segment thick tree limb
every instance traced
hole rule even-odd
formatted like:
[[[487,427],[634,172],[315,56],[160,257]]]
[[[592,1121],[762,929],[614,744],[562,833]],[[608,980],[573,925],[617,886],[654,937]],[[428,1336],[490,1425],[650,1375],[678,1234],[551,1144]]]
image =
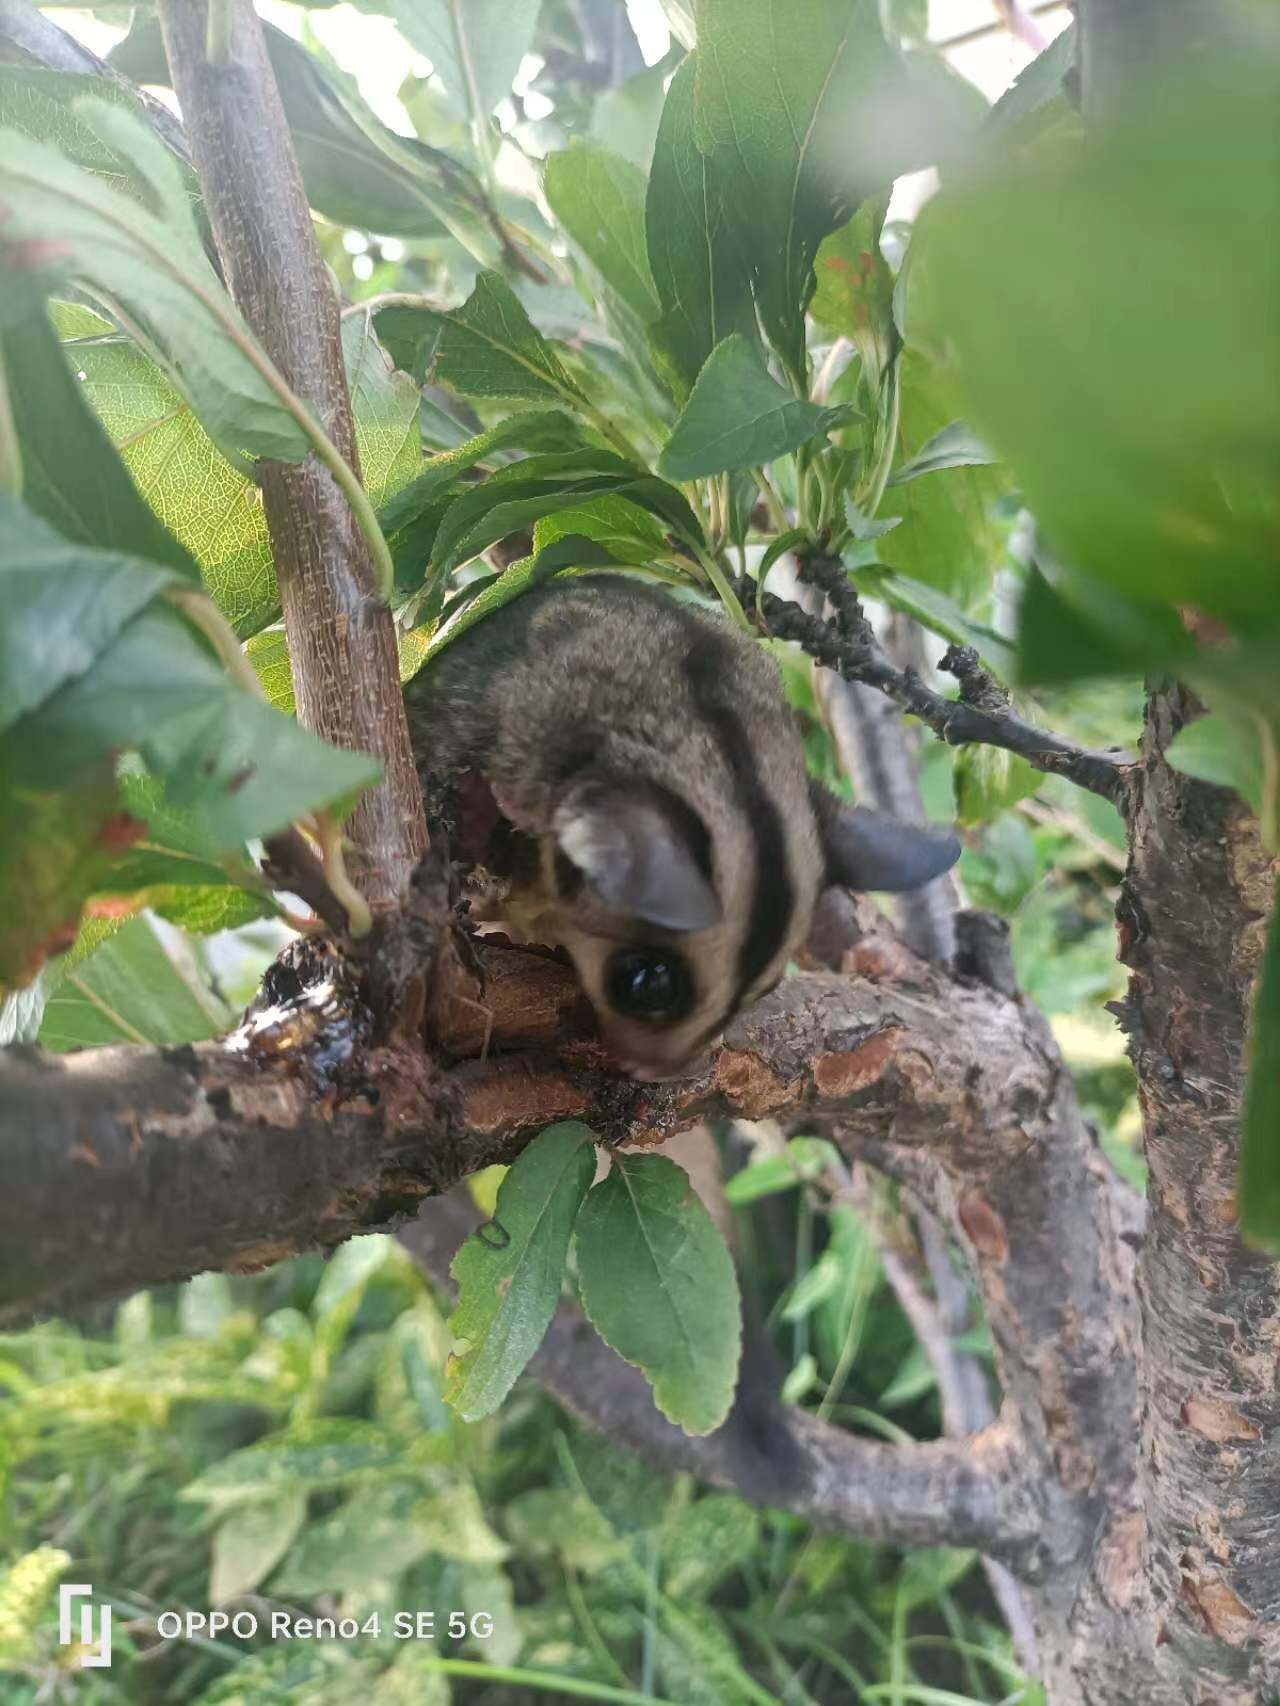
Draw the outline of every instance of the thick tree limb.
[[[229,60],[215,67],[206,60],[207,5],[190,0],[162,0],[160,12],[169,64],[229,288],[246,319],[294,391],[309,405],[347,463],[359,470],[341,349],[338,300],[317,248],[303,185],[253,0],[232,0]],[[353,875],[371,902],[391,905],[401,896],[427,840],[399,682],[395,634],[390,612],[376,599],[369,553],[348,504],[329,473],[310,455],[302,464],[264,463],[262,489],[288,638],[299,720],[337,745],[373,753],[384,764],[383,780],[363,796],[348,829],[363,857]]]
[[[1090,751],[1060,736],[1027,723],[1011,710],[1001,689],[976,667],[976,655],[961,647],[947,654],[961,683],[961,698],[950,701],[927,686],[913,669],[898,669],[889,662],[857,605],[856,596],[849,587],[844,629],[767,592],[762,597],[762,610],[772,636],[796,641],[810,656],[845,679],[874,687],[921,721],[948,745],[987,744],[1013,752],[1044,773],[1062,776],[1115,802],[1122,802],[1129,758],[1122,753]],[[823,589],[831,595],[831,586],[824,580]]]
[[[565,1302],[559,1310],[529,1370],[570,1413],[663,1470],[689,1472],[705,1482],[806,1517],[819,1526],[894,1545],[938,1544],[992,1548],[1015,1560],[1035,1549],[1042,1514],[1034,1485],[1023,1477],[1005,1430],[996,1425],[980,1440],[965,1444],[943,1442],[897,1447],[851,1435],[802,1411],[776,1402],[764,1413],[741,1393],[726,1423],[710,1436],[691,1438],[659,1414],[643,1375],[608,1348],[576,1308]],[[450,1290],[449,1262],[475,1219],[455,1198],[427,1204],[415,1223],[401,1232],[401,1241],[446,1293]]]

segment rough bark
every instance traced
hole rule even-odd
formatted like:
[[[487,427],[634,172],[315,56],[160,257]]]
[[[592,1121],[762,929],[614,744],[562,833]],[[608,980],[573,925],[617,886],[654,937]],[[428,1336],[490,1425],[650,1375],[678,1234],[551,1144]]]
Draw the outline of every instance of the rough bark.
[[[242,313],[295,393],[307,403],[343,457],[358,474],[358,456],[342,358],[338,298],[319,254],[303,185],[253,0],[232,0],[230,54],[225,65],[206,61],[206,5],[186,0],[163,0],[160,12],[169,64],[228,286]],[[314,454],[298,464],[265,463],[262,472],[263,500],[281,596],[299,719],[334,744],[372,753],[383,763],[383,779],[364,794],[347,828],[362,856],[352,875],[372,903],[392,904],[402,895],[427,839],[399,684],[392,615],[376,596],[370,555],[346,499]]]
[[[1272,863],[1260,846],[1255,820],[1226,792],[1191,780],[1165,764],[1162,752],[1197,706],[1177,688],[1152,695],[1132,820],[1131,858],[1120,908],[1123,958],[1133,973],[1123,1015],[1140,1084],[1149,1179],[1149,1227],[1138,1264],[1144,1325],[1141,1497],[1146,1526],[1143,1568],[1153,1667],[1176,1700],[1252,1704],[1280,1684],[1280,1265],[1244,1248],[1237,1235],[1235,1197],[1247,1013],[1275,883]]]

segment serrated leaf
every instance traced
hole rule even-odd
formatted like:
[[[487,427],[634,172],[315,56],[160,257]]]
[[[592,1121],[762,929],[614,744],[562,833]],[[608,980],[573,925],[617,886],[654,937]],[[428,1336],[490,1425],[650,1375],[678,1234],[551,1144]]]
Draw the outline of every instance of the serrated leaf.
[[[592,1131],[576,1121],[549,1126],[524,1150],[502,1179],[494,1221],[466,1240],[450,1268],[458,1287],[458,1302],[449,1327],[463,1348],[450,1359],[446,1399],[464,1419],[474,1420],[493,1412],[505,1397],[541,1341],[558,1302],[571,1232],[595,1171],[595,1151]]]
[[[646,174],[606,148],[574,142],[569,149],[551,154],[545,166],[544,191],[556,218],[630,309],[647,325],[659,316],[660,305],[646,250],[645,231]]]
[[[147,200],[146,184],[125,152],[114,150],[102,136],[76,115],[75,104],[87,95],[119,106],[147,123],[146,115],[136,97],[123,84],[104,77],[89,78],[83,74],[51,70],[41,66],[2,64],[0,68],[0,126],[15,128],[34,139],[51,144],[72,161],[97,175],[114,190],[139,200]],[[199,198],[198,185],[192,172],[183,172],[184,191],[193,205]]]
[[[307,1504],[305,1493],[294,1489],[275,1498],[233,1507],[219,1524],[213,1535],[208,1599],[212,1607],[256,1590],[292,1545],[306,1518]]]
[[[196,582],[200,571],[191,555],[141,497],[69,365],[42,304],[0,331],[0,340],[23,466],[25,502],[70,540],[146,558]]]
[[[1280,905],[1274,905],[1254,1002],[1250,1031],[1239,1181],[1240,1228],[1245,1240],[1273,1251],[1280,1251]]]
[[[463,633],[562,569],[609,566],[616,560],[607,547],[579,534],[570,534],[555,539],[536,553],[512,563],[500,574],[491,578],[459,610],[457,615],[434,633],[425,651],[423,667]]]
[[[721,1425],[733,1401],[741,1344],[741,1321],[736,1279],[728,1250],[684,1171],[664,1156],[615,1154],[610,1175],[589,1193],[574,1231],[583,1308],[602,1337],[626,1360],[641,1368],[652,1385],[659,1410],[688,1433],[704,1434]]]
[[[965,423],[957,421],[941,429],[930,437],[913,456],[906,460],[894,471],[887,483],[891,486],[902,485],[923,475],[952,468],[990,465],[998,460]]]
[[[559,401],[575,408],[583,396],[551,345],[542,337],[508,284],[495,272],[480,273],[471,296],[459,309],[436,315],[442,327],[436,351],[435,375],[439,381],[464,396],[519,401]]]
[[[1005,152],[1024,144],[1050,120],[1050,115],[1067,104],[1065,82],[1076,68],[1078,31],[1074,19],[1037,57],[1024,67],[992,107],[979,133],[979,140],[985,149]]]
[[[662,529],[650,513],[630,500],[617,495],[603,495],[588,498],[540,519],[534,526],[535,555],[568,535],[590,540],[604,549],[612,559],[622,563],[644,564],[667,549],[667,542]]]
[[[189,395],[211,437],[230,450],[297,461],[311,449],[306,433],[287,411],[247,351],[256,342],[215,276],[192,223],[175,162],[147,127],[123,109],[100,100],[82,99],[74,104],[74,116],[163,190],[162,207],[155,211],[124,196],[53,149],[14,130],[0,132],[0,195],[7,204],[6,243],[42,246],[53,266],[122,304],[149,335]],[[255,362],[268,365],[259,351]]]
[[[171,1046],[207,1039],[227,1030],[235,1015],[209,989],[183,940],[161,939],[153,922],[144,917],[131,920],[97,951],[64,976],[47,1003],[39,1036],[42,1046],[59,1051],[127,1042]]]
[[[765,465],[834,428],[849,417],[844,406],[822,407],[794,395],[772,379],[757,351],[739,334],[718,343],[706,362],[659,458],[659,470],[668,478],[681,481]]]
[[[656,364],[677,401],[684,400],[716,343],[735,333],[756,337],[756,318],[751,298],[749,269],[735,248],[728,227],[720,172],[699,149],[694,132],[695,56],[680,64],[668,89],[656,140],[646,199],[646,242],[649,264],[663,315],[650,329],[650,343]]]
[[[66,357],[81,377],[80,384],[144,499],[199,564],[206,585],[225,616],[242,636],[254,633],[278,613],[279,599],[260,489],[222,456],[196,417],[154,363],[106,322],[56,304],[53,315],[66,340]],[[418,397],[409,379],[393,371],[362,316],[350,316],[343,322],[343,341],[363,480],[374,504],[383,504],[414,474],[421,460],[414,434]]]

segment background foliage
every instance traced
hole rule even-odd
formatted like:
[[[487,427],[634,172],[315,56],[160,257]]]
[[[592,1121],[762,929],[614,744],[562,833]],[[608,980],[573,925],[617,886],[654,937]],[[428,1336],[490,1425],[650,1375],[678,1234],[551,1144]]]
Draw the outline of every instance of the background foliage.
[[[345,297],[344,346],[367,490],[386,539],[406,675],[464,623],[548,574],[601,565],[654,575],[742,611],[785,545],[842,553],[879,627],[921,623],[926,667],[948,640],[972,643],[1026,715],[1091,745],[1134,744],[1144,670],[1179,669],[1214,711],[1181,741],[1187,769],[1238,789],[1275,826],[1276,394],[1261,360],[1280,278],[1257,208],[1274,205],[1270,46],[1131,104],[1086,156],[1058,45],[991,111],[924,44],[915,8],[829,0],[727,0],[668,7],[670,53],[645,67],[621,5],[362,0],[358,10],[396,20],[409,135],[377,118],[300,6],[270,48],[326,258]],[[1031,1701],[971,1556],[882,1553],[647,1473],[555,1411],[514,1369],[453,1365],[441,1309],[397,1246],[372,1238],[250,1281],[214,1277],[5,1340],[0,1656],[17,1699],[375,1701],[521,1698],[575,1679],[588,1699]],[[113,85],[0,64],[0,189],[13,210],[2,335],[26,486],[0,510],[0,882],[24,901],[0,922],[1,1040],[183,1042],[226,1030],[284,931],[249,857],[255,840],[367,783],[367,763],[323,747],[215,665],[233,629],[274,707],[291,710],[285,642],[252,459],[305,455],[318,429],[284,397],[210,267],[198,190]],[[1111,916],[1125,845],[1115,809],[998,751],[925,742],[920,777],[929,814],[965,826],[960,881],[970,902],[1008,916],[1021,987],[1049,1013],[1110,1154],[1135,1174],[1132,1078],[1104,1003],[1122,994]],[[814,1150],[797,1167],[766,1133],[730,1184],[751,1283],[791,1400],[890,1439],[939,1431],[934,1379],[883,1276],[878,1251],[898,1205],[851,1189]],[[72,1670],[52,1639],[52,1585],[71,1568],[129,1617],[168,1603],[487,1609],[498,1632],[427,1652],[375,1643],[256,1651],[222,1637],[140,1652],[109,1678]],[[1277,1076],[1258,1071],[1250,1116],[1254,1230],[1275,1231]],[[776,647],[818,770],[841,781],[803,658]],[[156,19],[142,6],[112,59],[139,82],[166,81]],[[892,179],[934,164],[946,189],[913,229],[892,214]],[[604,1326],[582,1233],[573,1281]],[[1217,644],[1197,647],[1178,612],[1211,617]],[[709,1383],[672,1400],[696,1425]],[[1262,1009],[1277,1012],[1274,949]],[[962,1348],[986,1354],[978,1321]]]

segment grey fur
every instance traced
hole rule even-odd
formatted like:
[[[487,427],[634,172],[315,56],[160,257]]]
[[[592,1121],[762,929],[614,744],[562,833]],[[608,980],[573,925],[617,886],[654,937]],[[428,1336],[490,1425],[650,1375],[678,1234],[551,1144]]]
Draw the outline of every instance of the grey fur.
[[[827,865],[797,729],[772,658],[719,613],[672,598],[655,587],[618,574],[559,579],[518,598],[458,638],[406,690],[412,735],[425,783],[466,772],[484,778],[503,817],[538,846],[532,877],[507,895],[502,915],[526,934],[567,948],[613,1052],[639,1076],[666,1076],[686,1064],[739,1009],[775,983],[805,938]],[[695,983],[692,1011],[669,1025],[639,1021],[617,1012],[606,992],[606,965],[614,951],[641,944],[682,956]],[[652,845],[627,849],[627,841],[652,834]]]

